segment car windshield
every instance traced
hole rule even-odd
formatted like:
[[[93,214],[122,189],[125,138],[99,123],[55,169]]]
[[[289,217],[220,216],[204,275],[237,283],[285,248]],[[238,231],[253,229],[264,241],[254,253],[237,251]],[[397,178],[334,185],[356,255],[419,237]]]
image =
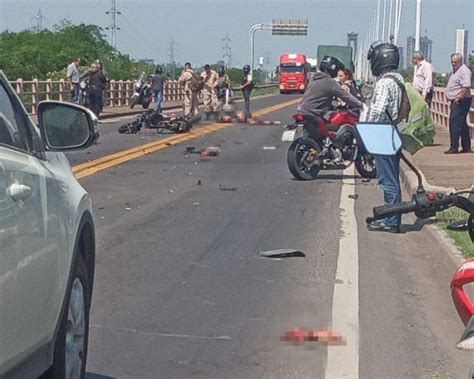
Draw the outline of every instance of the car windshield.
[[[282,65],[281,68],[281,72],[284,73],[301,73],[304,71],[304,67],[303,66],[289,65]]]

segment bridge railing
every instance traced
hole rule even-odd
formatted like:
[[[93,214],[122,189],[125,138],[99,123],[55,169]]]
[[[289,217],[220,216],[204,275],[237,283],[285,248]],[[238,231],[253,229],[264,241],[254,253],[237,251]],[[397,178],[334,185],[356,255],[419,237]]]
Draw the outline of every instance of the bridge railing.
[[[444,92],[445,88],[441,87],[435,87],[433,97],[431,108],[431,113],[434,121],[438,126],[449,127],[450,103],[446,97]],[[471,90],[471,94],[473,95],[470,111],[467,117],[468,124],[470,127],[471,135],[471,139],[474,135],[474,90]]]
[[[30,114],[35,115],[38,103],[43,100],[52,100],[67,101],[71,98],[70,89],[70,83],[63,79],[56,81],[50,79],[43,81],[36,79],[30,81],[26,81],[22,79],[18,79],[15,81],[10,81],[11,85],[15,88],[16,92],[21,99],[27,110]],[[133,95],[135,81],[127,80],[110,80],[106,88],[106,98],[105,107],[113,107],[126,106],[130,105],[132,95]],[[163,102],[169,102],[184,101],[184,91],[181,85],[176,81],[167,81],[164,87]],[[276,87],[276,84],[257,86],[256,88],[267,88]]]

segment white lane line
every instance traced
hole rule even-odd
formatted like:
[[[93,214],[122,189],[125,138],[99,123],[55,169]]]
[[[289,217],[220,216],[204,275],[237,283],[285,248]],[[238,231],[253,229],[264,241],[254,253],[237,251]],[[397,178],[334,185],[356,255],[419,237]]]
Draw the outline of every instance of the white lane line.
[[[359,373],[359,270],[357,224],[355,213],[355,200],[348,197],[355,194],[354,166],[351,166],[342,173],[351,179],[343,179],[340,203],[342,225],[335,281],[332,311],[332,329],[346,338],[346,346],[328,346],[328,354],[325,378],[329,379],[342,378],[358,378]]]

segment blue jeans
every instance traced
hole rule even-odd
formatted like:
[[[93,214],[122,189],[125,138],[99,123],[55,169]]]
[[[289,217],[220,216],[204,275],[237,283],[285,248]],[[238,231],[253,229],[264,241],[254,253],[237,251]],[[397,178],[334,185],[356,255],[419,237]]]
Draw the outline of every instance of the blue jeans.
[[[384,204],[393,204],[401,202],[401,193],[399,177],[400,169],[400,155],[391,157],[387,157],[375,156],[375,162],[378,182],[384,193]],[[395,226],[400,226],[401,222],[401,216],[392,216],[383,220],[386,225]]]
[[[161,90],[156,90],[155,92],[156,110],[159,112],[161,112],[161,105],[163,98],[163,91]]]
[[[72,87],[73,87],[70,92],[71,94],[71,102],[76,103],[77,103],[78,99],[79,89],[79,84],[77,83],[72,83]]]

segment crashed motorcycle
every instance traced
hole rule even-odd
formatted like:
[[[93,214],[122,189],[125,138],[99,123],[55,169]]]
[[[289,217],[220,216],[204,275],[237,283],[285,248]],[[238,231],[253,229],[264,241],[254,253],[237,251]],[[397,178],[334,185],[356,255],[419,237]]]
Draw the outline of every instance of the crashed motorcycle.
[[[130,107],[132,110],[137,104],[141,104],[144,109],[148,108],[152,100],[152,92],[150,80],[150,77],[147,77],[145,73],[143,72],[135,83],[134,86],[134,92],[132,96]]]
[[[124,134],[137,134],[142,128],[149,129],[156,129],[158,133],[162,133],[164,130],[168,130],[174,133],[184,133],[189,131],[192,126],[185,118],[176,116],[175,113],[169,116],[152,109],[150,109],[139,114],[133,122],[123,125],[119,127],[119,133]]]
[[[360,117],[357,113],[348,109],[340,109],[330,112],[324,117],[311,118],[300,114],[293,116],[295,123],[288,126],[282,137],[282,141],[292,141],[287,154],[287,164],[292,175],[299,180],[311,180],[316,178],[321,169],[344,169],[354,163],[357,170],[362,177],[372,179],[376,177],[376,169],[373,156],[367,153],[358,142],[354,131],[354,127]]]

